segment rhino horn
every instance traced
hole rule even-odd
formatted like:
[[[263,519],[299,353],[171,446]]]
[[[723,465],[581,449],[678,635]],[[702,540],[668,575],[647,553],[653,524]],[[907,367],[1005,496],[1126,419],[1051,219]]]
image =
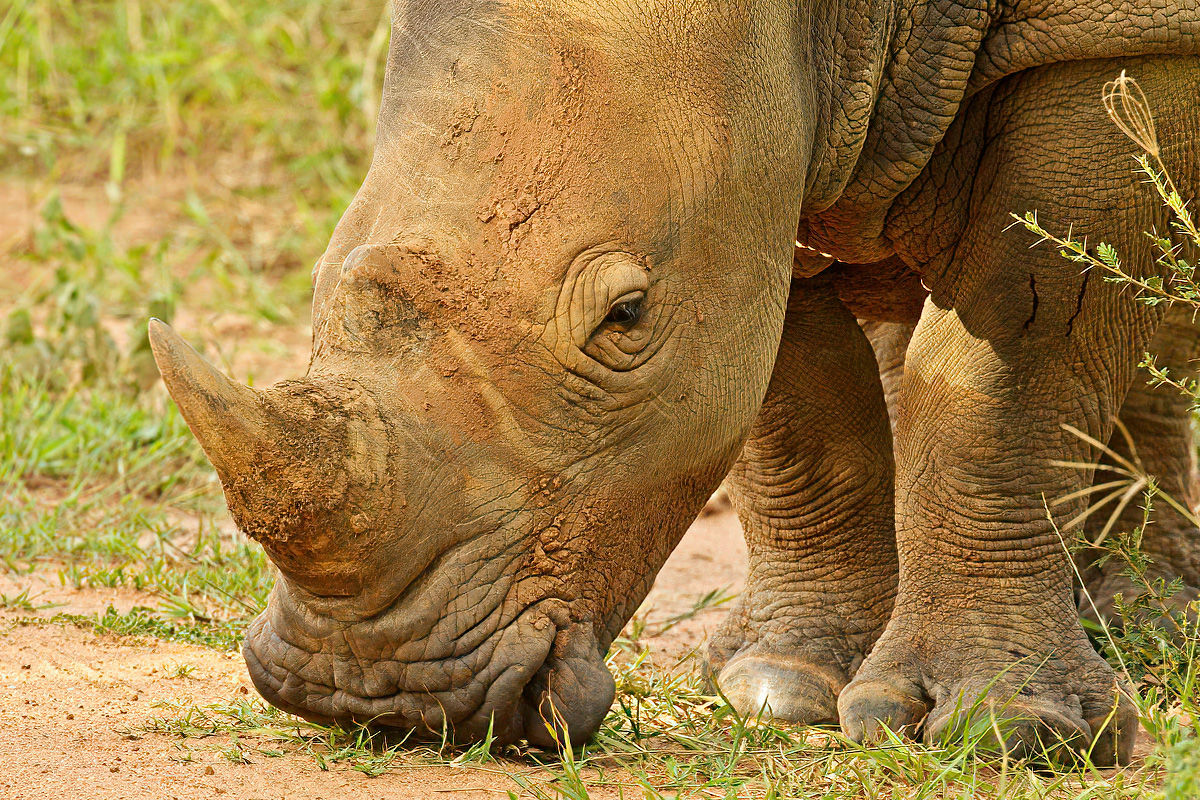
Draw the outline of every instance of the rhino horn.
[[[224,481],[238,473],[245,459],[269,438],[264,397],[255,390],[231,380],[201,356],[166,324],[156,318],[149,321],[149,341],[162,378],[185,420]]]
[[[344,532],[350,524],[344,512],[347,472],[334,466],[338,449],[323,442],[319,423],[303,415],[303,402],[270,389],[261,392],[228,379],[162,322],[153,318],[149,324],[149,340],[162,377],[181,413],[220,477],[231,514],[242,531],[260,543],[282,572],[314,594],[350,595],[360,589],[354,558],[348,556]]]

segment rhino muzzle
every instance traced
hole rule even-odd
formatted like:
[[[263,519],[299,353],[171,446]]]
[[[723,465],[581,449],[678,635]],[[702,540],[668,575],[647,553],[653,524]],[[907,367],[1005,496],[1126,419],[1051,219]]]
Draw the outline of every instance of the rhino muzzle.
[[[490,739],[499,744],[523,739],[547,748],[586,741],[599,727],[613,699],[615,687],[590,624],[573,622],[563,602],[545,599],[523,609],[513,604],[504,590],[508,581],[494,583],[493,602],[478,603],[479,621],[442,617],[425,630],[414,604],[401,602],[374,618],[346,623],[312,611],[282,583],[278,585],[268,608],[249,629],[243,652],[255,687],[271,704],[315,722],[368,724],[374,727],[416,731],[421,738],[446,736],[458,742]]]
[[[261,544],[281,572],[267,607],[247,632],[244,653],[253,683],[271,704],[314,721],[367,724],[450,736],[456,740],[528,741],[549,748],[567,736],[580,743],[596,731],[613,699],[614,683],[603,661],[603,648],[590,622],[580,621],[546,576],[529,570],[522,543],[532,522],[501,508],[497,517],[473,515],[473,524],[457,526],[429,509],[429,497],[409,508],[405,492],[423,495],[419,475],[437,476],[412,434],[422,424],[401,412],[384,419],[370,393],[355,381],[324,372],[257,390],[229,380],[162,322],[150,322],[150,340],[164,380],[181,413],[218,472],[232,516],[242,531]],[[454,491],[441,492],[452,507],[462,499]]]

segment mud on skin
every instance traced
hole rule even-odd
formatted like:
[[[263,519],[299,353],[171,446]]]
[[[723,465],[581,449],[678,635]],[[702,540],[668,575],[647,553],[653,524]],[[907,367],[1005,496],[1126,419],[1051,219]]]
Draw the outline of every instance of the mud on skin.
[[[613,693],[602,655],[711,491],[742,454],[739,507],[752,541],[751,591],[713,654],[747,687],[739,704],[767,696],[785,717],[810,721],[837,716],[852,736],[871,736],[881,721],[932,730],[948,723],[948,709],[1022,654],[1061,665],[1031,678],[1030,732],[1071,731],[1070,743],[1106,763],[1126,757],[1133,740],[1126,705],[1104,735],[1093,725],[1116,685],[1112,671],[1082,648],[1068,568],[1038,499],[1075,492],[1092,477],[1060,474],[1049,462],[1089,458],[1059,427],[1066,421],[1103,442],[1160,317],[1097,280],[1086,286],[1056,258],[1000,235],[1007,212],[1038,208],[1045,223],[1104,233],[1133,260],[1146,250],[1139,232],[1159,222],[1138,200],[1125,149],[1094,101],[1104,81],[1128,67],[1162,105],[1164,158],[1185,183],[1197,178],[1194,113],[1170,105],[1195,94],[1200,10],[1178,8],[1169,25],[1148,12],[1077,0],[1045,9],[924,3],[631,3],[408,0],[397,4],[373,165],[314,271],[313,358],[307,375],[259,391],[229,381],[159,322],[150,336],[166,384],[221,477],[233,518],[280,566],[279,584],[245,646],[255,682],[272,703],[316,720],[365,720],[479,739],[493,717],[504,738],[553,743],[543,720],[552,702],[576,742],[597,730]],[[897,391],[894,448],[877,373],[840,295],[888,310],[907,301],[829,284],[820,273],[836,259],[857,265],[842,280],[873,281],[873,263],[903,293],[916,273],[929,289]],[[838,665],[835,675],[813,674],[816,659]]]

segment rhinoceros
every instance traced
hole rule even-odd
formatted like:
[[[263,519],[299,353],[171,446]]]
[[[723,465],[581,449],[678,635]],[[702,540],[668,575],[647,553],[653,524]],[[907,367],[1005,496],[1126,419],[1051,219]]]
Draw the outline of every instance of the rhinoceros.
[[[835,721],[858,740],[889,727],[937,738],[991,696],[1009,747],[1059,741],[1107,764],[1129,756],[1136,712],[1110,666],[1092,649],[1075,612],[1072,569],[1057,530],[1080,512],[1089,473],[1056,465],[1099,455],[1064,423],[1104,442],[1163,313],[1009,228],[1011,214],[1036,210],[1047,228],[1109,240],[1145,275],[1159,269],[1141,232],[1165,221],[1131,172],[1133,147],[1104,114],[1100,89],[1124,69],[1138,80],[1157,111],[1156,147],[1181,186],[1199,186],[1200,9],[1193,3],[1074,0],[980,2],[713,0],[407,0],[397,3],[372,167],[314,270],[313,355],[306,376],[254,390],[227,379],[159,322],[149,330],[164,382],[218,472],[235,523],[263,546],[281,573],[266,609],[248,631],[243,653],[256,686],[270,703],[301,716],[553,746],[563,733],[578,743],[597,730],[615,694],[603,656],[705,499],[731,469],[751,556],[742,603],[708,649],[712,673],[735,707],[802,722]],[[931,290],[908,348],[894,446],[873,350],[825,269],[835,261],[865,265],[856,279],[885,295],[897,262]]]

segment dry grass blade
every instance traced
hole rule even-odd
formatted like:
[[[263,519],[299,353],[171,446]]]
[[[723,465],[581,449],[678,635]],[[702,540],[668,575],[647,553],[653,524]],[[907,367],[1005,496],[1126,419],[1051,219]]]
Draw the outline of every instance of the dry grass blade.
[[[1096,546],[1102,543],[1132,498],[1147,487],[1147,482],[1141,479],[1130,482],[1119,482],[1122,487],[1104,497],[1099,501],[1088,506],[1085,510],[1068,521],[1064,527],[1069,530],[1073,529],[1084,522],[1095,513],[1119,498],[1119,501],[1110,514],[1103,529],[1091,543]]]
[[[1094,514],[1111,503],[1117,501],[1101,530],[1091,543],[1098,546],[1106,539],[1131,501],[1153,484],[1153,480],[1146,472],[1138,454],[1136,446],[1126,426],[1118,419],[1114,419],[1114,429],[1122,435],[1130,454],[1128,458],[1090,435],[1069,424],[1061,424],[1063,429],[1095,448],[1110,459],[1113,463],[1098,461],[1071,462],[1055,461],[1052,465],[1096,472],[1101,470],[1121,475],[1119,479],[1089,486],[1055,499],[1050,505],[1057,506],[1103,491],[1114,490],[1088,506],[1080,513],[1067,522],[1064,527],[1069,530],[1081,525]]]
[[[1145,95],[1138,83],[1123,70],[1117,78],[1105,84],[1102,91],[1102,101],[1109,116],[1117,127],[1146,152],[1158,160],[1160,153],[1155,124]]]
[[[1063,423],[1060,427],[1080,439],[1099,450],[1134,475],[1144,475],[1145,472],[1139,460],[1137,460],[1136,450],[1133,446],[1127,429],[1119,419],[1113,419],[1117,430],[1122,432],[1127,442],[1130,446],[1131,455],[1136,460],[1132,461],[1090,435],[1067,423]],[[1102,466],[1097,463],[1092,466],[1097,467]],[[1109,465],[1102,465],[1107,469]]]
[[[1192,524],[1200,527],[1200,517],[1192,510],[1158,486],[1154,476],[1148,474],[1137,453],[1136,445],[1125,425],[1118,419],[1114,421],[1116,431],[1120,433],[1126,442],[1131,458],[1127,458],[1091,436],[1068,424],[1060,427],[1098,449],[1116,463],[1060,461],[1052,462],[1053,466],[1094,471],[1101,470],[1123,476],[1119,479],[1092,485],[1057,498],[1048,505],[1054,507],[1110,489],[1114,489],[1067,522],[1063,528],[1071,530],[1111,503],[1117,501],[1100,532],[1090,541],[1094,545],[1101,545],[1112,531],[1130,502],[1148,490],[1152,490],[1155,496],[1161,498],[1175,511]]]
[[[1086,487],[1057,498],[1051,504],[1051,506],[1057,506],[1070,502],[1074,500],[1118,487],[1123,488],[1129,485],[1130,481],[1125,479],[1121,479],[1098,484],[1096,484]],[[1069,466],[1063,462],[1056,462],[1054,466]]]
[[[1129,486],[1121,496],[1119,501],[1110,514],[1105,524],[1092,542],[1097,545],[1103,542],[1109,535],[1129,503],[1146,489],[1150,484],[1149,478],[1140,478]]]
[[[40,274],[20,304],[34,306],[36,297],[63,296],[61,319],[141,320],[166,300],[277,322],[309,301],[308,271],[367,167],[387,48],[388,15],[382,0],[243,0],[129,0],[106,3],[19,0],[0,15],[0,85],[15,89],[0,136],[18,171],[54,163],[46,187],[104,178],[124,205],[101,227],[82,226],[56,201],[42,204],[28,263]],[[682,613],[652,623],[637,619],[608,654],[618,696],[594,743],[544,753],[485,740],[463,751],[446,741],[421,742],[303,722],[248,696],[209,705],[173,705],[129,733],[173,738],[172,745],[210,749],[235,768],[264,773],[271,769],[261,758],[293,755],[371,776],[402,769],[457,770],[473,788],[481,775],[509,777],[509,796],[581,800],[590,796],[664,798],[979,798],[983,800],[1114,800],[1158,795],[1181,738],[1193,742],[1200,682],[1200,634],[1180,649],[1154,629],[1115,625],[1102,631],[1127,679],[1137,683],[1139,708],[1157,748],[1144,767],[1103,773],[1076,765],[1031,767],[1007,753],[1004,697],[961,710],[981,712],[957,739],[926,745],[892,734],[875,747],[847,741],[835,730],[804,729],[738,714],[708,686],[691,655],[671,666],[656,666],[654,637],[733,596],[716,590]],[[178,413],[142,410],[113,388],[56,387],[15,363],[0,370],[0,558],[16,576],[37,563],[63,564],[62,580],[81,587],[136,588],[157,599],[155,608],[33,617],[45,608],[34,591],[4,589],[0,603],[20,625],[72,625],[142,648],[148,639],[234,650],[249,619],[263,607],[273,578],[261,549],[204,516],[194,536],[185,533],[170,507],[199,498],[221,510],[219,490]],[[1089,476],[1100,467],[1112,475],[1053,501],[1061,518],[1078,503],[1110,514],[1106,547],[1119,559],[1134,550],[1114,524],[1140,491],[1157,492],[1128,437],[1127,459],[1070,426],[1091,447],[1081,461],[1055,463]],[[1167,177],[1148,167],[1160,149],[1153,119],[1138,84],[1123,74],[1105,88],[1105,107],[1121,129],[1147,151],[1138,164],[1198,247],[1200,236]],[[1187,282],[1153,286],[1140,272],[1088,254],[1104,251],[1040,233],[1040,241],[1067,247],[1073,264],[1131,282],[1148,299],[1168,298]],[[83,373],[76,350],[102,327],[64,324],[48,333],[33,313],[28,341],[55,346],[65,374]],[[139,182],[178,174],[203,176],[186,199],[138,200]],[[128,244],[114,232],[122,214],[146,205],[163,226]],[[86,352],[89,367],[132,373],[131,354],[108,347]],[[170,670],[202,694],[207,677],[182,664]],[[551,705],[547,730],[557,737],[567,730],[558,709]],[[1162,258],[1188,255],[1161,236]],[[999,766],[984,753],[988,742],[1000,742]],[[411,782],[390,795],[413,796]],[[54,504],[37,500],[48,484]],[[1188,509],[1159,492],[1182,515]],[[1159,619],[1169,611],[1156,595]]]
[[[1056,461],[1051,463],[1055,466],[1079,469],[1102,470],[1124,476],[1123,479],[1093,485],[1055,499],[1050,505],[1055,506],[1111,488],[1117,488],[1068,522],[1065,527],[1071,529],[1114,500],[1119,500],[1094,544],[1100,544],[1111,531],[1123,511],[1139,493],[1152,489],[1156,497],[1160,497],[1174,510],[1190,523],[1200,528],[1200,517],[1183,503],[1158,487],[1154,476],[1149,475],[1137,454],[1136,445],[1124,424],[1118,418],[1115,422],[1115,428],[1124,438],[1133,460],[1127,458],[1091,436],[1068,424],[1062,424],[1062,428],[1100,450],[1119,465],[1097,461],[1091,462],[1078,462]]]

